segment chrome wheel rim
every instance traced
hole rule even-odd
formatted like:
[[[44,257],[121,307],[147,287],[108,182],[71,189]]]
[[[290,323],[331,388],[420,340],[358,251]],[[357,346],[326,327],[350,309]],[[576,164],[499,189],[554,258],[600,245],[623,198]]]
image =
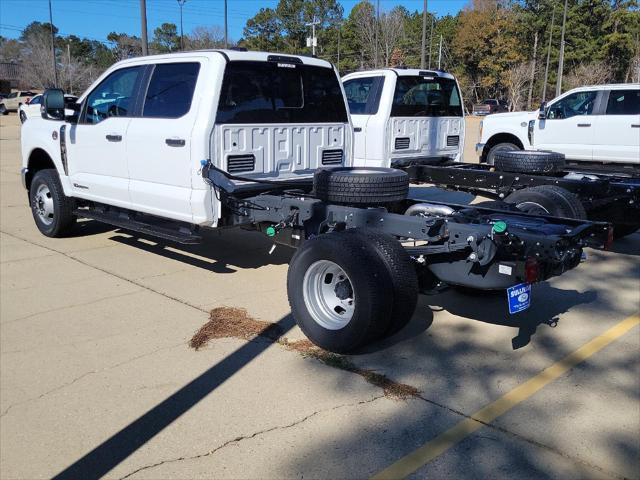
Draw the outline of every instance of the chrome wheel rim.
[[[550,212],[546,208],[539,204],[535,202],[523,202],[515,205],[520,210],[526,213],[532,214],[543,215],[550,215]]]
[[[51,225],[54,220],[54,205],[52,195],[50,189],[45,183],[38,186],[33,201],[33,207],[34,211],[42,223],[46,225]]]
[[[303,279],[303,293],[305,305],[315,322],[324,328],[331,330],[338,330],[343,328],[351,321],[355,308],[355,296],[351,281],[344,270],[337,264],[328,260],[320,260],[310,265]]]

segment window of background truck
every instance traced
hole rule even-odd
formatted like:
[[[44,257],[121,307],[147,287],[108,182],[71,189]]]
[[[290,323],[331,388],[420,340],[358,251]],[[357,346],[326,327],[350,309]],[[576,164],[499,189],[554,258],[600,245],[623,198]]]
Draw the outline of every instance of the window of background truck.
[[[218,124],[227,123],[345,123],[349,121],[339,81],[333,69],[308,65],[273,62],[231,61],[226,66],[216,121]]]
[[[10,93],[7,97],[8,99],[15,98],[17,97],[18,93],[19,92],[12,92],[14,93]]]
[[[110,117],[122,117],[131,116],[131,109],[143,67],[131,67],[121,69],[114,72],[101,82],[89,95],[86,100],[87,104],[83,121],[80,123],[96,124]]]
[[[191,62],[187,63],[177,63],[159,64],[155,66],[147,91],[143,111],[142,117],[177,118],[186,114],[190,109],[200,66],[199,62]]]
[[[585,92],[576,92],[569,95],[554,103],[548,108],[547,119],[565,119],[580,115],[591,115],[593,110],[598,91],[587,91]]]
[[[41,104],[42,97],[41,95],[37,95],[30,100],[29,105],[34,105]]]
[[[345,92],[348,101],[349,109],[351,114],[360,114],[375,115],[378,111],[384,80],[384,76],[377,76],[375,77],[359,78],[350,80],[344,83]]]
[[[640,115],[640,89],[636,89],[634,90],[611,90],[609,93],[609,98],[607,103],[606,114],[609,115]]]
[[[422,116],[429,117],[452,116],[463,116],[460,96],[455,81],[450,79],[415,76],[399,76],[397,81],[391,113],[392,117],[401,117]]]

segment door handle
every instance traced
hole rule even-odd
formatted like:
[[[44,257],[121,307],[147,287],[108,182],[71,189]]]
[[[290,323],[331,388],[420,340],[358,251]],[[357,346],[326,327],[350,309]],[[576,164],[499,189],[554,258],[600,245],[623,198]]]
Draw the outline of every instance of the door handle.
[[[118,142],[122,141],[122,137],[121,135],[111,134],[107,134],[106,137],[107,140],[111,142]]]
[[[634,128],[640,128],[640,124],[631,124],[631,127]]]
[[[360,127],[354,127],[354,132],[361,132],[362,130],[362,128]]]
[[[591,126],[590,122],[589,124],[585,123],[583,124],[577,124],[578,127],[589,127]]]
[[[165,142],[168,146],[179,147],[185,146],[185,140],[183,139],[182,139],[169,138],[165,139]]]

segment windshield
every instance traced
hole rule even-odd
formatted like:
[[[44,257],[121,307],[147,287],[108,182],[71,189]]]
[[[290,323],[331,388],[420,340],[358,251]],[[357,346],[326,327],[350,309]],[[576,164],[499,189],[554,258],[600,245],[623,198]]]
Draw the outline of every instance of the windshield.
[[[393,103],[391,112],[391,116],[422,116],[429,117],[452,116],[463,116],[459,92],[455,80],[422,76],[400,76],[397,80]]]
[[[225,72],[216,123],[347,123],[348,119],[344,99],[338,78],[333,69],[308,65],[273,62],[236,61],[228,63]]]

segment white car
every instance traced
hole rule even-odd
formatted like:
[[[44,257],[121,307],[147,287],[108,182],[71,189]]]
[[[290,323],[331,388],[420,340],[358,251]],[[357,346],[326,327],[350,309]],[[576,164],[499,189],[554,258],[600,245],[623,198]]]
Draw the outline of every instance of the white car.
[[[543,105],[539,111],[506,113],[490,115],[481,122],[480,142],[475,146],[481,162],[493,164],[496,152],[511,150],[547,150],[561,153],[570,161],[626,164],[640,166],[640,84],[613,84],[584,87],[571,90]]]
[[[423,162],[427,163],[444,158],[457,161],[461,160],[464,141],[464,120],[462,99],[457,80],[448,72],[412,69],[389,68],[348,74],[342,79],[354,128],[354,162],[355,166],[380,167],[389,167]]]
[[[38,94],[30,99],[29,103],[23,103],[19,108],[18,112],[21,123],[24,123],[28,119],[34,117],[41,117],[41,107],[43,98],[42,94]],[[76,96],[66,94],[64,95],[65,103],[68,105],[76,102],[77,98]]]

